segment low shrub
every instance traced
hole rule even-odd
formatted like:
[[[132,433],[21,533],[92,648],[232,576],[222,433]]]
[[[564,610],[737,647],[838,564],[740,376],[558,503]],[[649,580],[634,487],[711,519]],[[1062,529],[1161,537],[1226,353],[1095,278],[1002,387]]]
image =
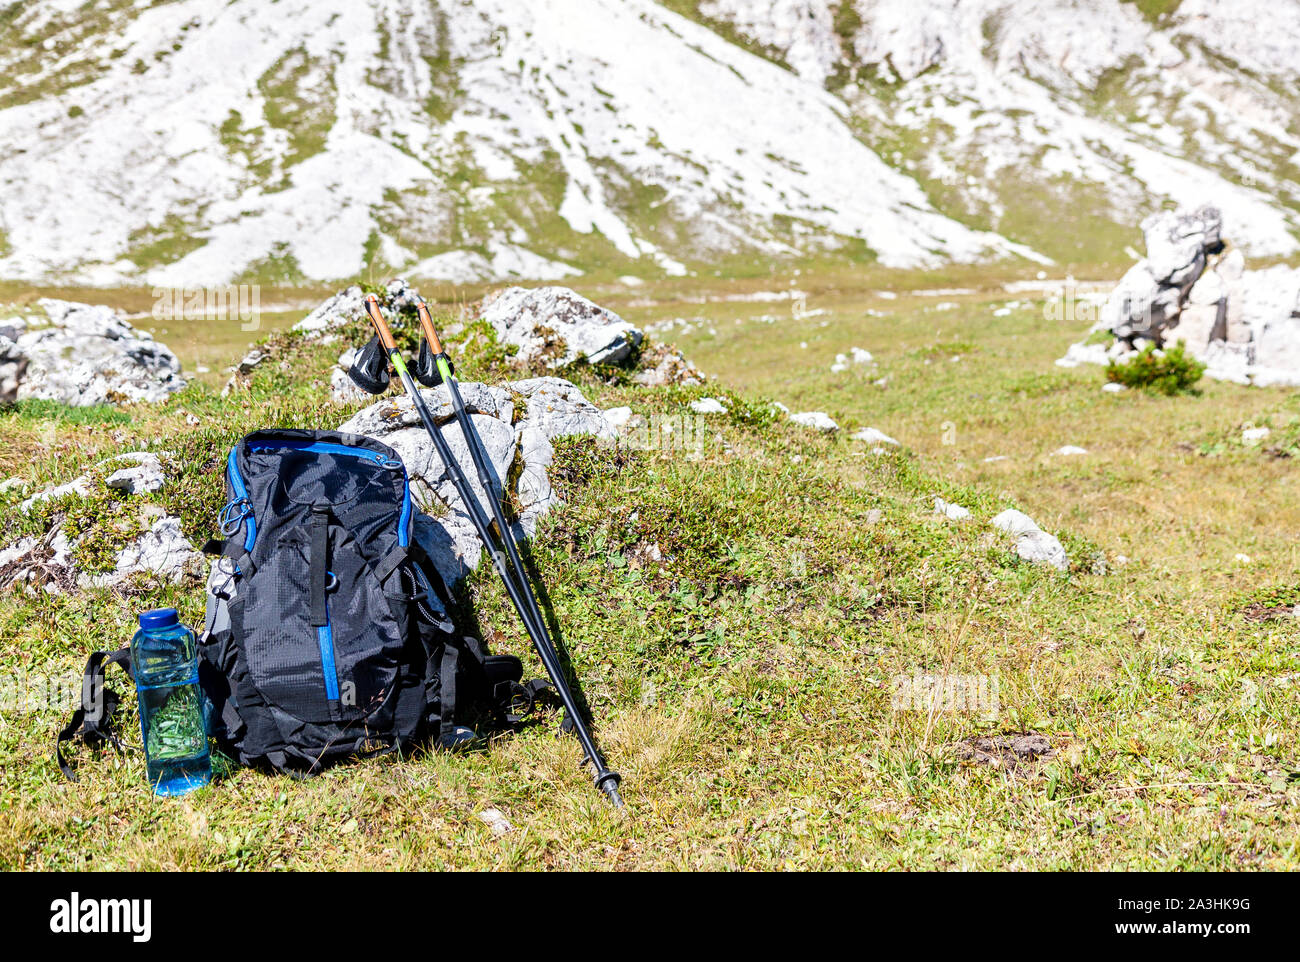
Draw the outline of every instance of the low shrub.
[[[1107,366],[1106,375],[1108,380],[1128,387],[1171,396],[1184,393],[1193,393],[1194,385],[1200,380],[1206,368],[1204,364],[1187,355],[1183,344],[1179,343],[1171,347],[1161,350],[1150,344],[1134,356],[1120,363],[1112,362]]]

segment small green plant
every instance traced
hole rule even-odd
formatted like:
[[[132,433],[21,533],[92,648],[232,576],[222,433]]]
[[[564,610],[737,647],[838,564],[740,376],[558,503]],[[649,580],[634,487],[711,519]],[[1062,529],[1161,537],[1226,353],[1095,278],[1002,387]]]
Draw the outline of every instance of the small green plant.
[[[1121,363],[1112,362],[1108,365],[1106,373],[1108,381],[1119,383],[1127,387],[1140,389],[1169,396],[1193,392],[1193,388],[1205,372],[1205,365],[1186,354],[1185,346],[1181,342],[1164,350],[1157,349],[1154,344],[1149,344],[1136,355]]]
[[[488,381],[499,380],[512,376],[518,376],[518,368],[512,360],[519,346],[502,342],[489,321],[477,320],[466,324],[455,337],[457,352],[457,376],[463,371],[477,379]]]

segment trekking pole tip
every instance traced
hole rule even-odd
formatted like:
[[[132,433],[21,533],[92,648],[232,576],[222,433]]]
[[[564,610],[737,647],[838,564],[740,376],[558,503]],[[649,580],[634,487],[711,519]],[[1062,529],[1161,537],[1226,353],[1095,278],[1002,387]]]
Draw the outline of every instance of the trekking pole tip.
[[[621,776],[617,772],[607,771],[596,778],[596,786],[604,792],[617,809],[625,811],[625,804],[618,790],[618,786],[621,780]]]

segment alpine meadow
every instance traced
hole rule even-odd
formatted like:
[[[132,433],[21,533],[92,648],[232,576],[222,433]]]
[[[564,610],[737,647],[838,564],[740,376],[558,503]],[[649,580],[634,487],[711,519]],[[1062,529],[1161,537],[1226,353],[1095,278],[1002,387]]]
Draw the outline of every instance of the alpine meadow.
[[[26,0],[0,4],[0,865],[8,871],[902,871],[1059,872],[1288,871],[1300,861],[1300,0]],[[1212,917],[1180,904],[1179,925],[1244,919],[1216,903]],[[1114,889],[1138,907],[1171,892],[1120,881]],[[131,930],[160,942],[168,915],[158,906]],[[1106,895],[1116,923],[1146,918]]]

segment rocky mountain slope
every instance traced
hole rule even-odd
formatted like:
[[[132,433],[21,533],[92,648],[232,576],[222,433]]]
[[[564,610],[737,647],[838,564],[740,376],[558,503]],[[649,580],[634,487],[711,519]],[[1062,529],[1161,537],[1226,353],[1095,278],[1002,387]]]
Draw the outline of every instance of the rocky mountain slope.
[[[858,135],[892,165],[919,178],[935,206],[967,223],[999,231],[1061,258],[1083,259],[1137,238],[1135,212],[1156,209],[1168,200],[1190,208],[1209,203],[1224,211],[1226,232],[1256,256],[1295,252],[1300,211],[1300,2],[1253,0],[871,0],[706,0],[693,6],[697,16],[743,37],[802,77],[835,92],[849,107]]]
[[[1077,260],[1136,241],[1134,207],[1211,202],[1225,211],[1225,229],[1255,255],[1295,251],[1300,194],[1294,55],[1300,44],[1298,5],[1189,0],[1151,21],[1129,3],[1010,0],[777,0],[566,0],[543,7],[520,0],[396,2],[392,0],[98,0],[42,0],[0,6],[0,277],[164,284],[343,278],[370,269],[429,279],[560,278],[599,268],[672,274],[732,256],[790,256],[834,249],[901,267],[1006,255]]]

